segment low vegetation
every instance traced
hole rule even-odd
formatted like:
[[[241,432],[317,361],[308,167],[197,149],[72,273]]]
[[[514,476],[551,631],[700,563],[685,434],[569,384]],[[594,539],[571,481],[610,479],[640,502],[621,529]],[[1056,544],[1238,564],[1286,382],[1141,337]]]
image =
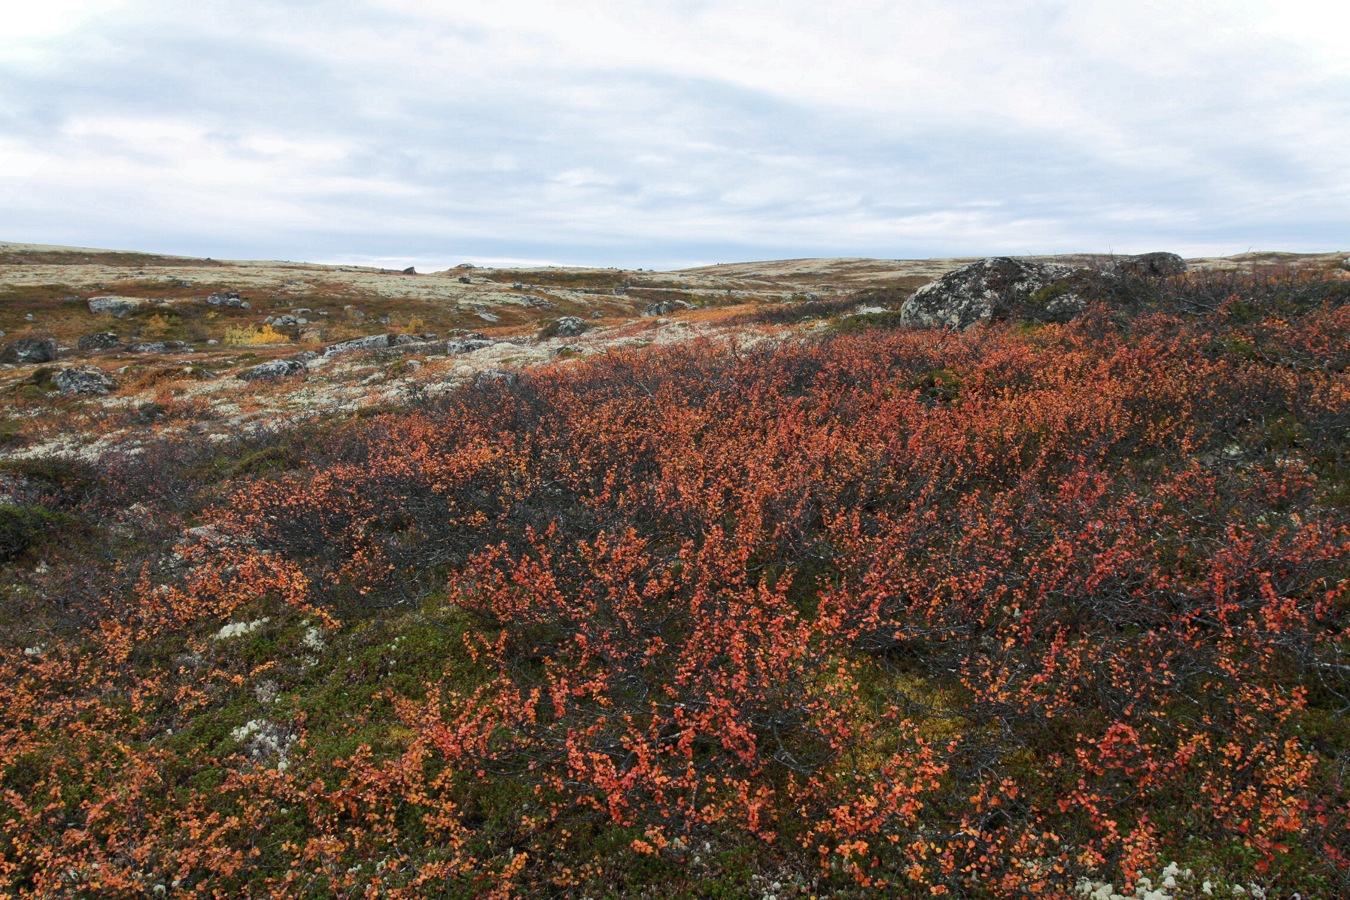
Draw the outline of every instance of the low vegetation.
[[[844,326],[753,343],[698,341],[604,354],[502,376],[404,404],[214,442],[185,431],[91,467],[38,461],[0,467],[0,524],[0,884],[16,896],[1088,896],[1157,888],[1167,897],[1350,894],[1350,651],[1345,624],[1350,608],[1350,309],[1339,281],[1180,278],[1128,309],[1097,305],[1069,324],[995,323],[958,334],[900,328],[892,312],[853,316],[830,302],[815,311]]]

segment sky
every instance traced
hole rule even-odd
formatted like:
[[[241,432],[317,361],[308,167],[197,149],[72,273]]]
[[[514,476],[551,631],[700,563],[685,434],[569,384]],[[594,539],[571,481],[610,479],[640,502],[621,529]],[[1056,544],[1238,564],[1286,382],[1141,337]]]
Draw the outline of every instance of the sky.
[[[1310,0],[949,0],[709,0],[475,0],[0,0],[0,240],[244,259],[279,259],[443,268],[459,263],[592,265],[665,269],[710,263],[823,256],[902,258],[1070,252],[1127,253],[1167,250],[1193,256],[1266,249],[1317,252],[1350,249],[1350,5]]]

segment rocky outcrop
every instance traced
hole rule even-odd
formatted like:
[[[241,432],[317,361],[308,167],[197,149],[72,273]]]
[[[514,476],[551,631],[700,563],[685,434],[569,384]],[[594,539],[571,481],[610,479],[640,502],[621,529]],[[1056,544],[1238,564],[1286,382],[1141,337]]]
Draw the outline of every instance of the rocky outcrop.
[[[1181,256],[1168,252],[1152,252],[1117,259],[1107,271],[1118,276],[1148,278],[1160,278],[1171,277],[1183,274],[1187,271],[1187,264]]]
[[[901,307],[902,324],[924,327],[940,327],[961,330],[989,318],[1030,318],[1043,321],[1063,321],[1082,311],[1086,304],[1075,290],[1074,280],[1081,270],[1005,257],[984,259],[957,269],[918,289]]]
[[[81,366],[62,370],[53,376],[53,382],[63,396],[71,397],[78,396],[101,396],[109,394],[117,388],[117,382],[101,369],[95,366]]]
[[[302,375],[308,372],[305,363],[296,359],[279,359],[263,363],[238,374],[238,379],[246,381],[270,381],[282,378]]]
[[[77,344],[77,350],[85,352],[91,352],[115,349],[123,347],[116,333],[108,332],[103,332],[84,335],[79,338]]]
[[[0,363],[23,365],[40,364],[56,360],[59,352],[56,341],[52,339],[21,338],[10,342],[0,351]]]
[[[90,297],[87,302],[90,311],[95,314],[105,314],[120,318],[124,317],[146,303],[143,299],[110,295]]]

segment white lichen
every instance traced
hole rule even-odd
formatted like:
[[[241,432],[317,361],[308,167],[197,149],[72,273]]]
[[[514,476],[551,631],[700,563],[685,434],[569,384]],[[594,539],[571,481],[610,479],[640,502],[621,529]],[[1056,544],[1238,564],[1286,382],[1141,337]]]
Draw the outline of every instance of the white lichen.
[[[222,627],[215,635],[215,640],[223,640],[251,633],[270,621],[270,617],[264,617],[253,621],[230,623]]]

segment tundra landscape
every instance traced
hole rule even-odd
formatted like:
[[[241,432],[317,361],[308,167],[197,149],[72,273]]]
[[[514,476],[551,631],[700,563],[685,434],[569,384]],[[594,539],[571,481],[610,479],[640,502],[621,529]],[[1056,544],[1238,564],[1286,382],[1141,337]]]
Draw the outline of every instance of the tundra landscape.
[[[1084,899],[1350,896],[1350,261],[1345,254],[1256,253],[1184,261],[1170,254],[935,260],[808,259],[662,271],[564,268],[411,270],[202,259],[0,243],[0,895],[43,897],[1079,897]]]

